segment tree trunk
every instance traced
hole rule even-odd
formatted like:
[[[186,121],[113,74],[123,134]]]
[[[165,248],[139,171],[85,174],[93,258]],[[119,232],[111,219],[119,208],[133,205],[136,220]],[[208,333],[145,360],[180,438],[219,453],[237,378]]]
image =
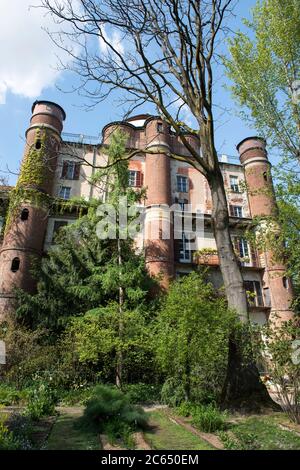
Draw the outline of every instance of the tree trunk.
[[[124,294],[124,290],[121,284],[121,272],[122,262],[121,241],[118,235],[117,245],[118,253],[119,275],[120,280],[119,291],[119,323],[118,321],[119,333],[120,347],[117,353],[116,376],[116,384],[118,388],[122,388],[123,359],[123,355],[121,345],[123,337],[123,331],[124,327],[123,322],[123,314]]]
[[[229,228],[229,219],[227,201],[223,179],[220,169],[215,169],[208,181],[211,190],[212,200],[212,225],[220,262],[220,267],[224,283],[226,295],[229,307],[237,311],[240,319],[244,324],[248,321],[248,316],[247,299],[242,275],[238,261],[234,251]]]
[[[264,384],[261,382],[258,370],[253,357],[251,347],[251,341],[248,335],[244,334],[241,339],[232,334],[229,340],[229,345],[227,371],[220,400],[220,404],[222,409],[238,410],[244,412],[259,412],[266,408],[270,408],[274,410],[279,410],[281,409],[271,398]],[[244,354],[245,347],[248,351],[246,359]]]
[[[208,177],[208,181],[211,191],[213,207],[212,212],[212,224],[220,262],[220,267],[224,283],[228,306],[237,312],[240,320],[243,324],[247,324],[249,320],[246,294],[241,270],[236,256],[233,247],[230,234],[227,201],[222,174],[220,169],[215,169],[213,173]],[[259,408],[263,406],[270,406],[275,405],[269,396],[266,388],[260,379],[259,373],[253,357],[250,352],[250,355],[245,362],[243,355],[243,350],[238,343],[237,335],[233,334],[229,340],[229,347],[227,373],[221,399],[223,408],[246,409],[251,410]],[[251,338],[247,335],[243,337],[243,342],[247,341],[249,347],[248,352],[251,351]]]

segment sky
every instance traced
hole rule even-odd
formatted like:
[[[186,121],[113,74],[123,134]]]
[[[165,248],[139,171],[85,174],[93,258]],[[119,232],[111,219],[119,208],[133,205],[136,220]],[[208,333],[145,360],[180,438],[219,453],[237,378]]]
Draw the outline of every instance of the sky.
[[[107,100],[91,111],[84,109],[85,100],[76,93],[63,93],[60,88],[70,90],[76,82],[76,77],[69,72],[57,70],[58,59],[65,60],[67,56],[52,43],[44,29],[53,27],[51,18],[40,9],[31,7],[38,4],[40,0],[0,0],[0,176],[6,176],[10,185],[15,183],[24,147],[24,135],[30,119],[32,103],[36,100],[47,100],[56,102],[64,108],[67,116],[64,126],[64,132],[97,136],[100,135],[103,126],[108,123],[122,118],[121,112],[117,105]],[[253,129],[239,118],[237,114],[237,109],[228,92],[223,87],[224,78],[219,79],[216,88],[215,100],[228,110],[216,124],[216,146],[219,153],[231,155],[237,155],[236,146],[241,140],[257,133]],[[240,0],[235,11],[236,17],[231,24],[234,29],[242,28],[241,17],[249,17],[249,10],[255,5],[255,0]],[[151,108],[146,105],[138,112],[151,113]],[[117,41],[119,37],[115,36],[111,40]],[[119,43],[120,50],[125,46]]]

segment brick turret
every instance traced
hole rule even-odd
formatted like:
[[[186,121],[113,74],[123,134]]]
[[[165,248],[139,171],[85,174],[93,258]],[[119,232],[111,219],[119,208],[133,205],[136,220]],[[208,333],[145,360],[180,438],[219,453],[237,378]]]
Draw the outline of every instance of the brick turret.
[[[170,159],[165,153],[159,153],[169,151],[169,140],[170,136],[169,127],[165,122],[158,118],[150,118],[146,123],[146,131],[147,149],[150,152],[146,154],[145,165],[145,185],[147,188],[147,203],[145,228],[146,232],[145,248],[146,264],[151,275],[161,275],[161,287],[167,288],[170,280],[174,277],[174,250],[171,215],[168,208],[172,205],[171,190],[171,182]],[[170,229],[170,236],[167,235]]]
[[[26,144],[20,173],[16,187],[11,193],[4,238],[0,253],[0,318],[4,318],[5,314],[13,307],[14,291],[15,287],[21,288],[29,292],[34,292],[36,282],[29,273],[34,260],[38,259],[42,256],[44,239],[48,220],[49,197],[52,193],[54,179],[65,113],[59,105],[46,101],[36,101],[32,107],[32,115],[29,127],[26,132]]]
[[[278,212],[276,202],[271,173],[271,165],[268,159],[265,140],[258,137],[250,137],[245,139],[237,146],[240,156],[240,161],[244,167],[246,184],[247,184],[250,211],[253,218],[258,217],[259,223],[257,230],[262,232],[270,229],[270,224],[266,224],[266,219],[272,216],[272,232],[280,231],[279,225],[274,221]],[[265,267],[264,282],[264,288],[269,290],[271,302],[271,319],[282,321],[290,319],[293,315],[290,306],[293,296],[291,281],[286,276],[286,267],[283,261],[276,258],[271,248],[268,248],[260,253],[261,264]]]

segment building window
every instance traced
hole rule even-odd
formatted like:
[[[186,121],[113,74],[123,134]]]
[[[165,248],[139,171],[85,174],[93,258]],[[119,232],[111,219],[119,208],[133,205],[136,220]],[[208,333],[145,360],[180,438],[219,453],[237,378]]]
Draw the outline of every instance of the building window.
[[[38,138],[35,144],[35,148],[36,150],[40,150],[42,145],[41,144],[41,140],[39,139]]]
[[[157,132],[159,133],[163,133],[163,123],[159,122],[157,124]]]
[[[179,240],[179,258],[180,262],[191,262],[192,256],[190,244],[191,241],[186,237],[184,233],[183,232],[181,240]]]
[[[21,211],[21,215],[20,217],[22,221],[24,221],[28,220],[29,216],[29,210],[26,208],[25,208]]]
[[[69,224],[68,223],[67,221],[55,221],[54,224],[52,235],[52,239],[51,243],[53,243],[55,242],[55,238],[57,234],[58,234],[60,229],[65,226]]]
[[[242,238],[235,237],[233,241],[234,247],[237,253],[240,258],[249,258],[249,246],[247,240],[246,240]]]
[[[143,178],[142,172],[134,170],[129,170],[128,175],[128,185],[131,187],[141,187],[143,182],[142,180]]]
[[[177,176],[177,191],[180,192],[188,192],[188,178],[186,176],[178,175]]]
[[[236,176],[230,175],[230,186],[232,191],[235,192],[239,192],[239,186],[238,177]]]
[[[283,285],[285,289],[288,289],[289,287],[289,282],[288,278],[284,276],[282,279]]]
[[[271,307],[271,299],[270,292],[269,288],[265,288],[263,289],[264,297],[264,303],[266,307]]]
[[[62,186],[60,189],[59,193],[59,197],[66,200],[70,199],[71,189],[71,187]]]
[[[263,172],[263,177],[266,182],[268,181],[268,174],[265,170],[265,172]]]
[[[243,216],[243,210],[242,206],[231,205],[229,206],[230,216],[235,217],[242,218]]]
[[[11,271],[15,273],[16,272],[19,270],[20,264],[20,259],[17,257],[13,259],[11,265]]]
[[[261,286],[259,281],[244,281],[244,284],[247,295],[247,298],[249,306],[255,306],[259,307],[260,306],[264,306],[263,298],[262,293]]]
[[[80,175],[80,163],[79,163],[72,161],[63,161],[62,171],[61,178],[71,180],[78,180]]]

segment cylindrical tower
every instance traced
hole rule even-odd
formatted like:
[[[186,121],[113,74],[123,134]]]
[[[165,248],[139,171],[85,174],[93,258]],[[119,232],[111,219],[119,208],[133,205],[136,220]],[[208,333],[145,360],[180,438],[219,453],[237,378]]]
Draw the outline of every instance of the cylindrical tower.
[[[33,262],[42,256],[44,239],[47,226],[49,203],[52,192],[57,160],[61,139],[61,133],[65,116],[64,110],[57,104],[47,101],[36,101],[32,107],[32,115],[29,127],[26,132],[26,144],[18,180],[16,186],[10,195],[10,202],[6,222],[4,238],[0,253],[0,319],[5,318],[6,313],[13,309],[14,293],[14,288],[21,288],[29,292],[34,292],[36,283],[30,273]]]
[[[146,264],[151,275],[160,276],[160,284],[162,288],[167,288],[171,279],[174,277],[174,242],[172,216],[169,209],[172,204],[171,191],[171,179],[170,158],[164,153],[159,152],[169,152],[169,126],[162,120],[158,118],[150,118],[146,123],[146,133],[147,149],[150,152],[146,154],[145,163],[145,185],[147,189],[147,203],[145,225],[145,248]]]
[[[276,222],[276,216],[278,212],[276,202],[271,173],[271,165],[268,159],[265,140],[258,137],[249,137],[238,144],[237,148],[240,155],[240,161],[244,167],[246,184],[247,186],[250,212],[252,217],[258,217],[259,225],[256,232],[263,234],[268,230],[272,230],[273,234],[280,231],[280,227]],[[293,291],[291,281],[286,276],[286,267],[283,260],[279,260],[275,255],[271,247],[267,246],[266,250],[260,253],[260,257],[265,268],[264,280],[264,288],[269,288],[271,304],[271,320],[275,321],[284,321],[290,319],[293,315],[290,306],[293,296]],[[272,223],[265,223],[264,218],[272,217]]]

